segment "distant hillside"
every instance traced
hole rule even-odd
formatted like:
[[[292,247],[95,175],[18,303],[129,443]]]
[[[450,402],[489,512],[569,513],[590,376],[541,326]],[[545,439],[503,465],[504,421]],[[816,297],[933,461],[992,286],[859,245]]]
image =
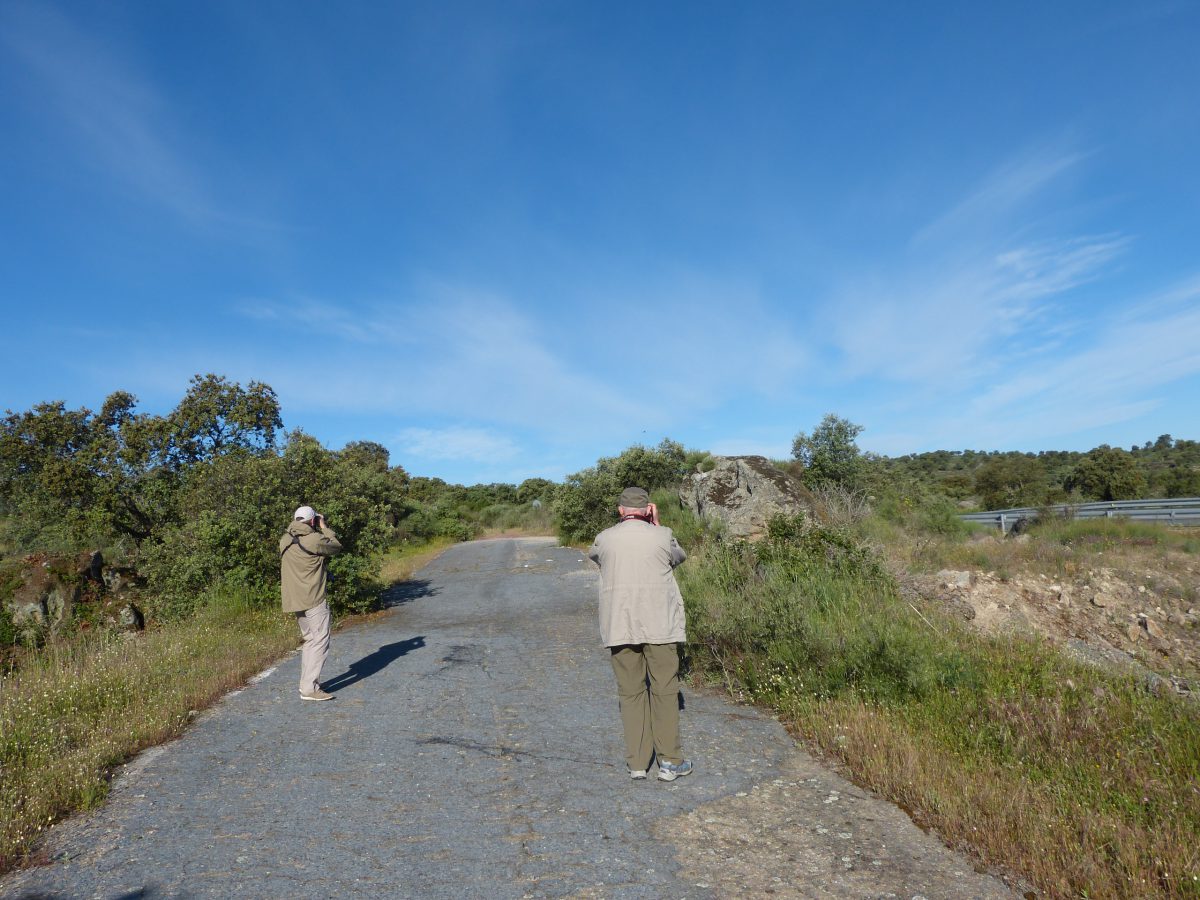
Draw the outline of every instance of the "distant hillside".
[[[965,450],[955,451],[943,450],[874,460],[879,472],[891,480],[903,478],[957,501],[973,501],[990,508],[1079,500],[1106,500],[1200,495],[1200,441],[1163,436],[1127,450],[1103,445],[1090,451],[1042,451],[1035,453]]]

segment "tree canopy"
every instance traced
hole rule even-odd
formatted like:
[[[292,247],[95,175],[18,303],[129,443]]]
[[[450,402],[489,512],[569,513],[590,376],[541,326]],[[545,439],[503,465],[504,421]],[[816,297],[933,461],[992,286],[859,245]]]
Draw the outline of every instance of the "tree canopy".
[[[792,454],[804,467],[803,480],[811,487],[832,483],[851,489],[861,488],[866,461],[855,440],[864,427],[829,412],[810,435],[800,431],[793,440]]]

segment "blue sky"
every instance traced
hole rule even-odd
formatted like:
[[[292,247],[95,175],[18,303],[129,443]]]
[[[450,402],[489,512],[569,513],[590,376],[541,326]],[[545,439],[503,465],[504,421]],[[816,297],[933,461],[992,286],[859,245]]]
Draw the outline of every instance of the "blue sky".
[[[50,398],[96,409],[111,390],[132,390],[147,411],[169,410],[196,372],[264,381],[278,390],[286,421],[336,448],[353,439],[378,440],[411,472],[467,482],[562,476],[633,444],[671,437],[695,448],[787,456],[793,436],[832,410],[864,426],[859,445],[889,455],[932,449],[1079,449],[1200,433],[1200,3],[385,3],[263,2],[60,4],[7,1],[0,6],[0,292],[10,333],[0,406],[19,410]]]

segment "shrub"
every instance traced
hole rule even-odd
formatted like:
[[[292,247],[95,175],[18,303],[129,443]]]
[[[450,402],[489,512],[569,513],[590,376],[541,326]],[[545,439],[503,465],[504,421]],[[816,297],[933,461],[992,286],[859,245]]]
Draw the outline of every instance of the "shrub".
[[[457,542],[469,541],[477,534],[476,528],[473,524],[448,513],[436,519],[436,536],[449,538]]]
[[[917,514],[918,526],[923,531],[953,538],[961,538],[970,533],[971,527],[958,516],[958,509],[953,502],[945,498],[935,498],[926,502],[919,507]]]
[[[832,697],[849,690],[880,700],[927,692],[938,686],[962,683],[974,676],[966,660],[901,601],[878,559],[848,532],[814,524],[801,517],[772,519],[766,538],[756,545],[720,542],[707,547],[690,566],[680,570],[691,635],[701,657],[739,680],[753,695],[767,697],[784,683],[818,697]]]
[[[10,609],[8,603],[0,599],[0,648],[17,644],[18,632],[13,622]],[[4,675],[1,671],[0,675]]]
[[[804,481],[811,488],[824,484],[833,483],[852,489],[859,488],[867,463],[854,440],[863,431],[863,427],[831,413],[826,415],[810,436],[802,431],[793,440],[793,457],[804,466]]]
[[[1045,502],[1048,488],[1046,467],[1042,461],[1034,457],[1019,455],[1008,455],[990,460],[979,467],[975,474],[975,489],[986,509],[999,509],[1038,505]]]
[[[690,553],[698,550],[704,542],[720,536],[720,525],[717,521],[701,519],[681,502],[677,491],[662,488],[652,493],[651,498],[658,508],[661,524],[672,529],[674,536],[684,549]]]
[[[516,489],[516,500],[521,503],[530,503],[536,500],[546,501],[552,499],[557,485],[545,478],[529,478],[522,482]]]
[[[1147,482],[1132,456],[1126,451],[1106,445],[1102,445],[1090,451],[1076,466],[1067,482],[1067,487],[1095,500],[1108,501],[1139,499],[1147,489]]]
[[[330,561],[330,604],[338,611],[361,611],[371,607],[379,587],[373,574],[378,557],[392,536],[387,521],[394,489],[387,472],[363,463],[358,454],[342,458],[302,432],[292,433],[282,455],[260,456],[233,454],[194,465],[188,471],[180,493],[181,508],[188,512],[180,523],[161,529],[142,548],[138,564],[158,598],[156,613],[177,617],[192,612],[201,596],[212,589],[235,590],[267,602],[277,598],[279,573],[278,540],[296,507],[305,502],[325,514],[345,549]]]
[[[617,521],[616,505],[621,491],[628,486],[638,486],[650,491],[679,484],[686,473],[687,455],[681,444],[665,439],[655,449],[637,445],[629,448],[616,457],[600,459],[595,466],[569,476],[555,493],[554,508],[560,538],[566,543],[589,543],[597,534]]]
[[[591,541],[597,534],[617,521],[616,504],[623,487],[612,472],[593,467],[567,477],[555,497],[554,511],[558,524],[559,535],[564,543],[586,543]]]
[[[10,413],[0,421],[0,499],[20,523],[18,534],[26,546],[42,545],[41,531],[65,532],[77,546],[101,544],[119,534],[141,542],[152,537],[158,527],[181,519],[176,494],[183,473],[192,465],[230,455],[268,455],[274,452],[276,433],[281,426],[279,407],[271,387],[252,381],[247,388],[215,375],[195,376],[179,405],[166,417],[135,413],[136,397],[122,390],[109,396],[97,414],[88,409],[68,410],[62,402],[40,404],[23,413]]]
[[[825,524],[837,527],[849,527],[861,524],[871,513],[871,506],[867,496],[863,491],[851,489],[839,484],[828,482],[816,486],[811,491],[814,502],[814,514],[818,520]]]

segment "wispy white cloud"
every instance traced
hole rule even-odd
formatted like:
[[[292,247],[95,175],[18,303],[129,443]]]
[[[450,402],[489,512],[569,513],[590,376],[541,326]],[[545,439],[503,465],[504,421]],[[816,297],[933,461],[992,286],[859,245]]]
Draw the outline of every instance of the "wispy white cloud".
[[[849,289],[831,311],[829,327],[836,346],[843,354],[847,373],[854,377],[876,376],[900,381],[939,382],[973,380],[995,372],[1016,345],[1046,341],[1051,301],[1095,278],[1126,249],[1130,241],[1118,236],[1099,236],[1020,246],[990,256],[944,259],[941,264],[916,272],[906,271]]]
[[[1086,157],[1083,153],[1058,151],[1022,155],[997,168],[959,202],[916,233],[904,254],[848,279],[827,311],[826,322],[835,347],[842,355],[846,375],[931,385],[952,383],[959,387],[996,375],[1018,354],[1056,345],[1072,327],[1062,299],[1102,275],[1132,246],[1130,237],[1117,233],[1034,237],[1028,224],[1044,213],[1044,194]]]
[[[1101,424],[1129,417],[1130,409],[1142,410],[1157,403],[1149,392],[1200,371],[1200,289],[1193,290],[1191,307],[1153,314],[1151,305],[1137,305],[1131,312],[1112,322],[1093,342],[1075,352],[1059,355],[982,393],[971,403],[972,412],[978,415],[1007,414],[1024,419],[1041,418],[1044,423],[1064,418]]]
[[[699,413],[739,397],[784,393],[812,356],[785,321],[768,311],[751,289],[715,285],[695,278],[681,280],[675,288],[638,294],[612,291],[592,299],[578,317],[531,316],[505,297],[441,283],[423,283],[391,303],[341,305],[310,300],[250,301],[236,305],[238,315],[268,324],[310,347],[327,363],[318,384],[307,383],[304,373],[285,373],[279,386],[282,393],[295,381],[295,401],[303,406],[389,411],[399,414],[430,412],[472,422],[503,423],[548,433],[620,434],[661,433]]]
[[[964,235],[990,228],[1025,204],[1086,158],[1084,154],[1051,149],[1019,155],[1002,164],[989,174],[962,200],[916,232],[910,242],[915,247],[944,240],[961,241]]]
[[[355,314],[348,308],[307,298],[298,298],[285,303],[272,300],[254,299],[234,303],[233,309],[236,315],[268,324],[277,329],[302,334],[317,334],[325,338],[332,335],[350,342],[372,344],[387,340],[392,329],[383,322],[371,320]]]
[[[247,234],[279,230],[274,224],[248,216],[217,200],[217,189],[187,148],[197,140],[186,132],[167,97],[163,96],[151,79],[130,62],[130,56],[98,37],[84,32],[68,17],[47,4],[8,4],[0,21],[0,48],[21,74],[17,82],[43,115],[60,124],[78,161],[190,224]]]
[[[270,322],[295,345],[304,346],[318,363],[320,377],[314,378],[311,371],[263,361],[276,371],[273,382],[292,409],[366,411],[400,416],[435,415],[471,422],[531,428],[544,434],[563,429],[593,433],[614,421],[640,421],[650,416],[647,406],[598,374],[571,364],[569,344],[556,344],[543,325],[501,297],[429,283],[398,303],[358,307],[308,301],[240,304],[236,310],[246,318]]]
[[[1200,377],[1200,279],[1194,278],[1157,297],[1132,304],[1125,313],[1106,322],[1094,331],[1052,351],[1031,354],[1017,365],[1006,366],[991,385],[945,401],[934,415],[925,417],[924,432],[878,435],[871,445],[882,452],[899,453],[932,446],[966,446],[994,448],[1034,445],[1053,446],[1056,440],[1090,430],[1108,428],[1137,419],[1167,403],[1186,379]]]
[[[640,274],[620,284],[597,287],[588,297],[580,316],[579,330],[586,334],[589,348],[604,348],[616,377],[628,385],[659,411],[651,425],[660,428],[737,399],[752,397],[786,398],[793,390],[797,379],[813,364],[813,340],[800,334],[794,308],[772,308],[755,284],[690,270]]]
[[[871,396],[875,412],[868,446],[893,454],[941,446],[1007,447],[1034,444],[1045,446],[1084,432],[1130,422],[1175,399],[1179,386],[1200,372],[1200,279],[1186,280],[1157,297],[1128,297],[1118,313],[1111,286],[1100,283],[1136,261],[1134,238],[1118,233],[1054,235],[1044,223],[1070,221],[1061,208],[1070,198],[1053,196],[1062,180],[1077,173],[1086,153],[1049,152],[1019,158],[997,169],[961,201],[917,232],[902,255],[882,262],[866,275],[848,278],[824,314],[842,381]],[[1088,296],[1093,289],[1107,300],[1102,304]]]
[[[406,428],[397,437],[396,442],[404,453],[425,460],[447,459],[472,461],[491,464],[509,461],[520,455],[520,448],[516,442],[507,436],[487,429],[456,426],[444,428]]]

